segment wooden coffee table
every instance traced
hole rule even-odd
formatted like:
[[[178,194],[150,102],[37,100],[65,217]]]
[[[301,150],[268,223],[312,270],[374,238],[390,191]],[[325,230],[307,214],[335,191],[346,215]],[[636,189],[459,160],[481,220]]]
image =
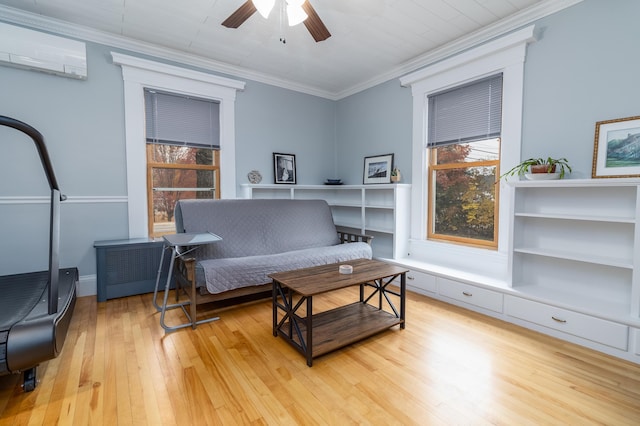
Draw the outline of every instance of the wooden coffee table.
[[[306,356],[307,365],[311,366],[314,358],[368,337],[399,324],[401,329],[405,329],[405,311],[406,275],[407,269],[375,260],[360,259],[347,262],[319,266],[268,275],[273,281],[273,336],[280,336]],[[313,297],[322,294],[351,286],[360,286],[360,301],[319,313],[313,314]],[[353,266],[353,274],[339,274],[339,266],[345,264]],[[389,283],[400,276],[400,292]],[[399,300],[399,311],[395,305],[393,299]]]

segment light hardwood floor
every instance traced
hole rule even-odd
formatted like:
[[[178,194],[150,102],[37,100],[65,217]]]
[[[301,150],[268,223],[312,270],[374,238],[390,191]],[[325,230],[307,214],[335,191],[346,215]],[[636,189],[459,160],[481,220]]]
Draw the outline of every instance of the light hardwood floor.
[[[623,361],[419,295],[409,293],[406,330],[393,329],[315,360],[312,368],[306,366],[304,358],[281,339],[272,336],[270,299],[220,311],[220,321],[167,334],[161,329],[149,295],[117,299],[98,304],[93,296],[79,299],[62,355],[38,368],[41,382],[34,392],[22,394],[20,376],[0,376],[0,424],[148,425],[253,424],[285,425],[290,424],[474,424],[534,425],[541,424],[607,424],[611,425],[640,424],[640,365]],[[314,300],[317,310],[356,299],[357,295],[349,289]],[[167,320],[179,319],[177,310]]]

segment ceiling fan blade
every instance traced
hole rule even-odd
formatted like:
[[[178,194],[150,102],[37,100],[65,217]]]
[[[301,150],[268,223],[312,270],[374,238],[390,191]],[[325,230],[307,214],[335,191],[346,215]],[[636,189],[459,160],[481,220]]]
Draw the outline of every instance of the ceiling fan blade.
[[[308,0],[303,3],[302,7],[308,17],[304,22],[304,24],[316,42],[325,40],[331,36],[328,30]]]
[[[252,1],[253,0],[248,0],[242,5],[225,20],[222,25],[228,28],[237,28],[256,12],[257,10]]]

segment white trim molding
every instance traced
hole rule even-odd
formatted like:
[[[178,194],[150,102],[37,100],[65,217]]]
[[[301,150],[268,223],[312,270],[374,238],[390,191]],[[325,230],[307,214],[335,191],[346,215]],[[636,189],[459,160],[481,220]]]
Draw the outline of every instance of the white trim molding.
[[[97,293],[97,275],[92,274],[90,275],[86,275],[80,276],[77,285],[76,284],[77,297],[95,296]]]
[[[125,203],[129,200],[127,196],[67,196],[63,204],[85,204],[108,203]],[[11,204],[15,205],[24,204],[50,204],[51,200],[51,196],[2,196],[0,199],[0,204]]]
[[[124,84],[124,95],[125,127],[129,224],[129,238],[142,238],[148,236],[146,173],[144,88],[150,88],[220,101],[220,150],[221,172],[221,198],[236,198],[235,147],[235,106],[236,92],[245,88],[244,82],[221,77],[112,52],[113,63],[121,66]]]

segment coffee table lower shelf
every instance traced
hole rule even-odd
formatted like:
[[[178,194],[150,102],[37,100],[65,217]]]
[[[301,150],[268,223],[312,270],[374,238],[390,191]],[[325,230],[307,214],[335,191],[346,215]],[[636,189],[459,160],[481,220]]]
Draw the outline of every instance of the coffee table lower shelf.
[[[277,334],[287,341],[307,357],[307,364],[311,367],[311,359],[325,354],[369,337],[397,325],[403,326],[404,320],[388,312],[366,303],[357,302],[316,314],[312,316],[312,334],[310,352],[307,352],[307,318],[296,317],[296,322],[300,330],[299,336],[289,319],[277,329]]]

